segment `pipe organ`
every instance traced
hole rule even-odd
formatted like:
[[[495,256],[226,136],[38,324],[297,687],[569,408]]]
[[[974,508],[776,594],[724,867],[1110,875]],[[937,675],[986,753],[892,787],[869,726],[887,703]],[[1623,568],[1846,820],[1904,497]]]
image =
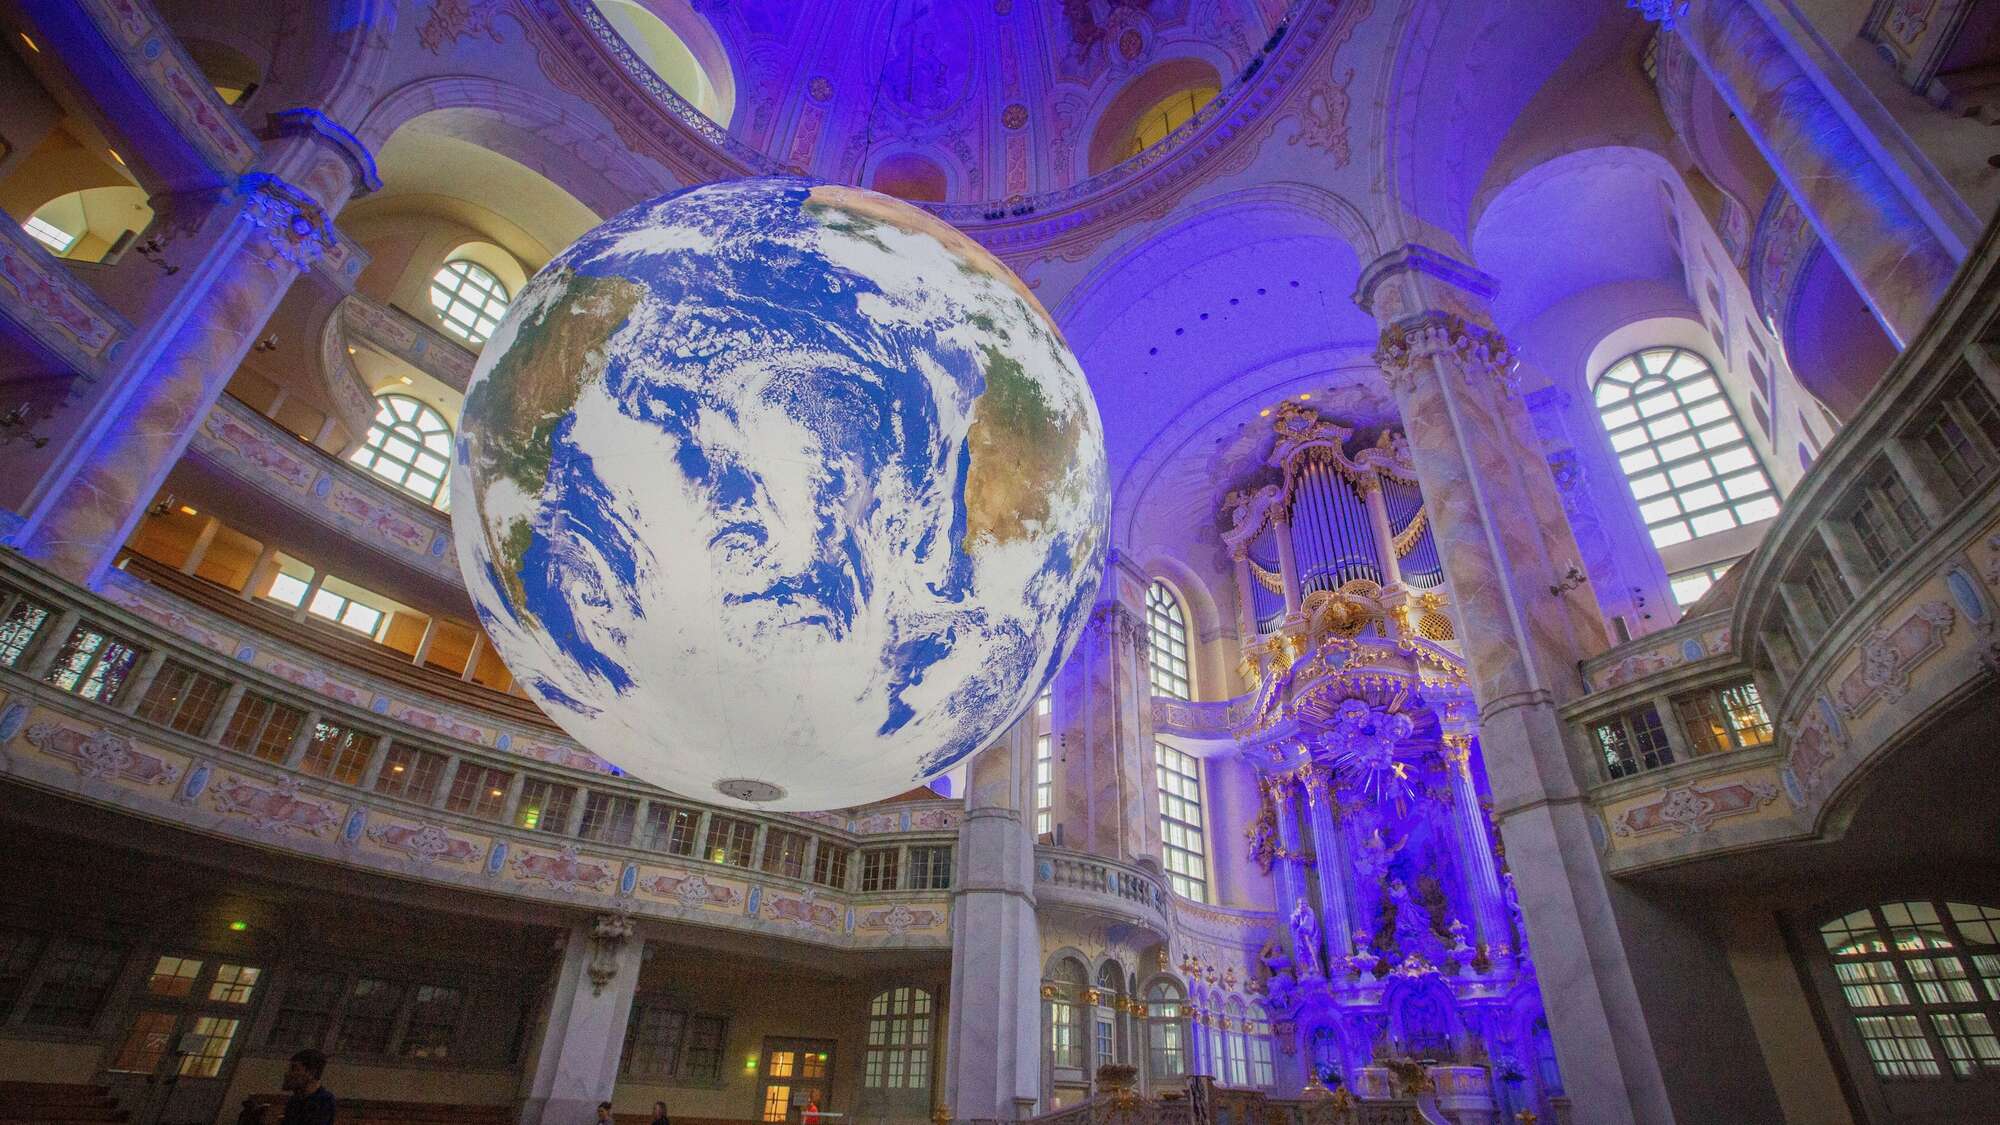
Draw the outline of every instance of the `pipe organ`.
[[[1386,429],[1376,442],[1349,454],[1353,429],[1323,418],[1309,406],[1288,401],[1277,410],[1273,425],[1277,437],[1266,464],[1276,471],[1277,481],[1229,493],[1224,501],[1227,543],[1237,567],[1240,626],[1247,641],[1279,633],[1288,619],[1336,607],[1349,632],[1391,620],[1402,622],[1405,610],[1417,611],[1411,630],[1432,640],[1450,640],[1450,622],[1442,613],[1444,570],[1403,435]]]

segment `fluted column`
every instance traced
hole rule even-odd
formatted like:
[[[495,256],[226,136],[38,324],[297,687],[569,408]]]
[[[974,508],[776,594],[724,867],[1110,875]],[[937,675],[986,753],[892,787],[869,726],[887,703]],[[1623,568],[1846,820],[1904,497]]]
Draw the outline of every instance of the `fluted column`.
[[[1400,560],[1395,548],[1393,529],[1388,515],[1379,477],[1371,475],[1362,478],[1360,489],[1369,516],[1378,554],[1383,586],[1401,585]]]
[[[1234,559],[1235,573],[1238,595],[1238,607],[1239,641],[1246,644],[1258,636],[1257,617],[1255,610],[1255,592],[1252,584],[1256,581],[1247,554],[1238,556]]]
[[[1331,770],[1314,766],[1303,781],[1307,797],[1307,816],[1318,866],[1321,924],[1328,946],[1329,976],[1335,972],[1332,966],[1353,953],[1354,918],[1347,897],[1349,867],[1339,825],[1336,821]]]
[[[1404,245],[1364,270],[1356,299],[1384,329],[1377,359],[1397,401],[1462,637],[1495,804],[1495,819],[1509,847],[1537,961],[1544,997],[1566,1084],[1582,1120],[1609,1125],[1674,1120],[1596,844],[1557,706],[1580,691],[1577,662],[1604,648],[1603,623],[1587,590],[1559,590],[1559,570],[1577,554],[1564,526],[1550,527],[1539,513],[1562,510],[1546,462],[1523,442],[1530,430],[1512,386],[1512,354],[1485,312],[1495,282],[1476,270],[1422,245]]]
[[[13,542],[26,554],[75,582],[97,584],[294,280],[336,243],[330,220],[356,192],[375,185],[371,161],[351,136],[299,127],[271,139],[257,168],[218,194],[155,201],[170,213],[207,239],[182,242],[202,249],[199,261],[186,263],[189,289],[130,348],[104,403],[87,422],[88,435],[73,444],[26,514]]]
[[[1447,737],[1444,754],[1451,778],[1453,832],[1478,939],[1486,944],[1490,958],[1498,961],[1510,954],[1514,940],[1511,923],[1495,857],[1471,772],[1469,739]]]
[[[1927,200],[1909,170],[1895,167],[1886,147],[1862,132],[1862,117],[1834,98],[1800,60],[1818,54],[1818,68],[1845,67],[1839,57],[1814,46],[1792,18],[1754,0],[1689,0],[1685,12],[1672,22],[1696,60],[1898,347],[1907,345],[1935,307],[1968,248],[1933,201]]]
[[[1289,520],[1289,517],[1274,520],[1273,527],[1278,549],[1284,598],[1288,616],[1297,614],[1301,610],[1302,601],[1300,580]]]
[[[1282,921],[1290,919],[1298,904],[1308,898],[1302,846],[1302,836],[1294,794],[1294,781],[1290,774],[1269,778],[1266,783],[1276,819],[1279,854],[1273,864],[1277,894],[1278,918]],[[1294,950],[1294,965],[1300,961]]]

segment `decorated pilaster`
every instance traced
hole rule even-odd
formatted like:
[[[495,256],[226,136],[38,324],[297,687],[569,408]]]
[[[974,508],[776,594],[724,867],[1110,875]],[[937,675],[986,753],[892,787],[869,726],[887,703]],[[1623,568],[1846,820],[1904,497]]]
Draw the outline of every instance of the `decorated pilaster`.
[[[1102,590],[1077,647],[1056,683],[1063,704],[1057,708],[1055,767],[1062,775],[1057,812],[1065,847],[1124,861],[1157,861],[1160,854],[1158,796],[1153,780],[1152,694],[1143,611],[1148,579],[1116,550],[1109,555]]]
[[[349,135],[310,110],[276,115],[259,164],[223,189],[155,201],[169,230],[169,257],[177,240],[187,254],[185,290],[128,349],[108,393],[28,509],[13,542],[25,553],[74,581],[98,583],[294,280],[335,253],[359,267],[359,258],[332,228],[332,218],[355,193],[377,187],[370,155]]]
[[[1354,919],[1348,900],[1347,886],[1350,874],[1341,837],[1341,829],[1336,819],[1336,803],[1331,770],[1322,767],[1308,769],[1303,783],[1307,798],[1306,812],[1318,868],[1318,885],[1322,926],[1325,931],[1328,960],[1342,965],[1354,950],[1352,938]]]
[[[1034,845],[1023,808],[1031,788],[1035,738],[1032,718],[1019,723],[997,744],[975,756],[968,772],[966,817],[959,836],[952,914],[952,966],[944,1106],[955,1120],[979,1122],[1016,1120],[1040,1098],[1041,1072],[1039,979],[1041,955],[1034,894]]]
[[[1368,266],[1356,299],[1383,326],[1378,360],[1397,401],[1457,616],[1471,686],[1479,708],[1479,738],[1495,801],[1495,819],[1513,862],[1561,1064],[1581,1121],[1616,1123],[1674,1119],[1594,840],[1556,706],[1579,689],[1576,661],[1604,647],[1601,620],[1588,595],[1562,582],[1563,568],[1577,556],[1573,541],[1553,535],[1537,513],[1561,508],[1542,456],[1523,447],[1522,405],[1510,386],[1512,354],[1486,315],[1493,279],[1426,247],[1406,244]]]
[[[1477,942],[1484,946],[1489,959],[1500,964],[1512,958],[1514,937],[1506,899],[1471,769],[1469,738],[1446,735],[1443,755],[1450,780],[1449,798],[1466,895],[1471,908]]]
[[[612,1097],[644,948],[630,917],[610,913],[573,927],[566,940],[537,1040],[524,1073],[526,1085],[521,1102],[521,1125],[550,1125],[591,1121],[596,1104]]]

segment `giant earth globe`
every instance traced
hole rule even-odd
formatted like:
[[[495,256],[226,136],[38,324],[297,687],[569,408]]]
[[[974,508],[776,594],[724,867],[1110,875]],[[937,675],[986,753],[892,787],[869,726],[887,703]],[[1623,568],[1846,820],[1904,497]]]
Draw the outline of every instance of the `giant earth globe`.
[[[940,774],[992,740],[1029,707],[1076,642],[1101,578],[1109,500],[1100,419],[1083,375],[1053,321],[1027,288],[981,246],[924,210],[877,193],[784,176],[697,186],[633,208],[588,232],[528,282],[487,342],[469,384],[450,482],[457,553],[479,617],[509,669],[556,722],[586,747],[631,774],[684,795],[773,809],[829,809],[887,798]]]

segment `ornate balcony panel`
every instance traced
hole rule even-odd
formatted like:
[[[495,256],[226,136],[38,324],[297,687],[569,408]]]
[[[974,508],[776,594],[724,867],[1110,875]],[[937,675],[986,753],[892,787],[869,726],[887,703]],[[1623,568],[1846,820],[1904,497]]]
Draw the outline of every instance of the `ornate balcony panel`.
[[[1749,847],[1826,836],[1842,821],[1833,809],[1883,755],[1992,685],[2000,661],[2000,449],[1989,450],[2000,405],[2000,237],[1991,231],[1933,319],[1796,489],[1761,548],[1744,564],[1734,611],[1693,618],[1588,661],[1581,670],[1592,693],[1564,710],[1576,728],[1585,775],[1602,779],[1589,793],[1598,811],[1598,841],[1615,873],[1628,873]],[[1757,701],[1749,740],[1729,733],[1750,711],[1739,686],[1753,682]],[[1709,688],[1738,695],[1701,698]]]
[[[526,766],[554,781],[566,772],[449,737],[362,696],[345,699],[294,681],[284,663],[259,664],[256,651],[228,653],[231,641],[184,617],[161,620],[54,582],[19,562],[5,561],[0,579],[50,612],[33,641],[11,667],[0,667],[0,772],[14,782],[154,820],[271,849],[435,883],[759,932],[840,947],[945,947],[949,941],[950,902],[946,889],[853,893],[747,867],[509,826],[496,819],[438,808],[453,776],[464,767],[504,770],[510,786]],[[307,713],[306,732],[317,719],[381,736],[353,785],[223,747],[219,739],[238,703],[226,702],[192,735],[142,719],[134,713],[153,676],[167,659],[224,681],[231,701],[249,692]],[[941,800],[796,817],[724,812],[753,826],[804,830],[834,846],[849,848],[868,842],[953,843],[962,810]],[[114,703],[88,699],[36,676],[77,620],[117,636],[142,651]],[[444,754],[450,760],[433,804],[386,794],[367,784],[392,739],[398,745]],[[639,803],[660,800],[710,816],[709,808],[612,775],[569,775],[562,782]]]
[[[189,447],[191,454],[245,486],[272,497],[384,557],[455,589],[462,589],[448,516],[347,462],[301,442],[264,416],[225,394],[197,430]]]
[[[25,233],[17,221],[0,213],[0,316],[40,351],[69,369],[66,373],[92,379],[100,377],[132,330],[129,324],[106,305],[72,273]],[[18,358],[9,358],[8,371],[21,366]]]
[[[329,333],[339,333],[343,345],[351,342],[370,346],[404,361],[462,393],[467,388],[477,356],[444,334],[400,310],[354,293],[341,302],[328,326]]]

